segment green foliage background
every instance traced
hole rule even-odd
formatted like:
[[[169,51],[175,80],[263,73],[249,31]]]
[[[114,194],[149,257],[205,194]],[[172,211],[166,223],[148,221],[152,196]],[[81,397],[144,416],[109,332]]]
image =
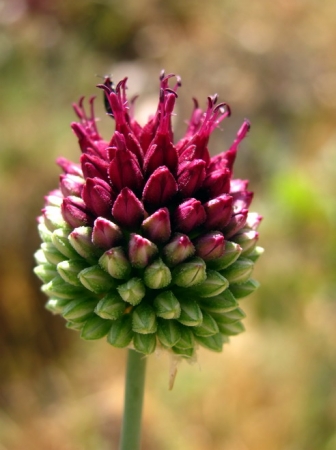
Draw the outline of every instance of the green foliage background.
[[[137,104],[140,118],[156,103],[159,70],[181,74],[183,83],[178,102],[177,137],[181,136],[195,96],[205,106],[207,95],[218,92],[220,100],[230,103],[234,115],[215,134],[210,145],[213,155],[227,148],[245,116],[252,121],[252,130],[240,149],[235,176],[250,179],[250,187],[255,193],[254,208],[264,216],[260,242],[267,251],[256,267],[256,277],[263,285],[245,304],[247,333],[234,338],[221,355],[201,351],[196,365],[180,364],[174,391],[167,390],[170,361],[164,354],[149,359],[144,417],[144,450],[332,450],[336,449],[336,301],[335,297],[336,213],[336,61],[333,55],[336,42],[336,3],[332,1],[290,0],[249,2],[228,0],[191,1],[167,0],[82,1],[50,0],[3,0],[0,4],[0,272],[0,450],[95,450],[116,449],[121,421],[125,354],[101,342],[81,342],[77,334],[64,328],[63,320],[44,310],[45,299],[32,272],[32,255],[39,245],[35,220],[43,203],[43,196],[57,185],[59,170],[53,162],[59,154],[78,161],[79,149],[68,124],[75,118],[70,105],[82,95],[102,94],[93,87],[100,81],[94,75],[112,73],[116,79],[129,75],[129,92],[142,94]],[[97,100],[97,110],[106,137],[113,132],[113,123],[104,113],[102,101]]]

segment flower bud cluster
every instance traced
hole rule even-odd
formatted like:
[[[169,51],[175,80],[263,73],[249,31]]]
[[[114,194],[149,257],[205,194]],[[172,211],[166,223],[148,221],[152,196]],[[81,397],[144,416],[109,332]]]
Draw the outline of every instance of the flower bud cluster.
[[[92,98],[90,114],[86,113],[82,100],[74,107],[80,122],[72,124],[82,152],[79,165],[60,157],[58,163],[63,170],[58,188],[47,196],[38,227],[42,243],[35,255],[36,263],[35,273],[43,283],[42,290],[49,297],[46,306],[52,313],[63,315],[69,328],[80,331],[82,339],[92,340],[104,337],[115,347],[131,347],[144,354],[150,354],[159,346],[184,358],[194,357],[198,345],[219,352],[230,337],[245,330],[241,320],[245,317],[238,300],[253,292],[259,284],[251,278],[254,264],[263,251],[257,246],[260,215],[248,211],[254,194],[247,190],[248,181],[231,178],[238,145],[250,127],[246,120],[240,129],[234,142],[228,150],[211,158],[208,149],[209,136],[220,122],[230,115],[230,108],[224,103],[216,104],[216,97],[209,97],[207,109],[204,113],[196,102],[185,136],[174,144],[171,121],[180,81],[172,89],[167,85],[172,75],[161,75],[158,109],[145,126],[140,126],[134,118],[126,96],[126,79],[122,80],[113,91],[107,84],[101,85],[115,120],[115,130],[110,141],[104,141],[97,130]]]

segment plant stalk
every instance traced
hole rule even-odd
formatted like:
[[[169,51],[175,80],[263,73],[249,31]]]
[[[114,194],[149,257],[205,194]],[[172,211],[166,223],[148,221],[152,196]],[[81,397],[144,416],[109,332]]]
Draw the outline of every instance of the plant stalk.
[[[144,391],[145,380],[146,362],[147,359],[144,355],[133,350],[128,350],[128,356],[126,374],[125,396],[124,399],[124,410],[120,444],[119,450],[140,450],[141,438],[141,430],[142,410]]]

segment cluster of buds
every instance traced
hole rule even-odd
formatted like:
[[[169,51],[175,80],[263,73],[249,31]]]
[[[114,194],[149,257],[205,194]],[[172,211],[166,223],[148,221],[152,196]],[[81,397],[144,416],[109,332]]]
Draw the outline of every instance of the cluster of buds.
[[[209,136],[221,121],[231,114],[227,103],[217,103],[217,96],[209,97],[206,112],[201,111],[196,100],[185,136],[174,144],[171,121],[180,80],[171,89],[168,84],[173,75],[161,74],[158,109],[145,126],[140,126],[133,117],[134,101],[128,102],[126,94],[126,78],[119,82],[114,90],[108,78],[102,86],[109,110],[115,121],[115,131],[110,141],[105,141],[98,132],[93,107],[94,98],[90,99],[90,114],[85,111],[82,98],[74,108],[80,122],[71,124],[82,151],[80,165],[61,158],[57,162],[64,172],[60,177],[60,187],[47,195],[38,226],[43,243],[35,255],[37,264],[34,272],[43,282],[42,290],[49,297],[46,307],[54,313],[61,314],[67,321],[67,327],[80,331],[82,338],[89,340],[107,337],[107,341],[116,348],[130,347],[144,354],[151,354],[158,346],[186,358],[194,357],[198,345],[219,352],[230,337],[245,330],[241,320],[246,316],[237,301],[257,289],[258,283],[251,278],[254,263],[263,251],[257,244],[260,215],[248,211],[253,195],[248,189],[248,180],[232,179],[232,170],[238,146],[249,130],[249,123],[244,121],[230,149],[211,158],[208,149]]]

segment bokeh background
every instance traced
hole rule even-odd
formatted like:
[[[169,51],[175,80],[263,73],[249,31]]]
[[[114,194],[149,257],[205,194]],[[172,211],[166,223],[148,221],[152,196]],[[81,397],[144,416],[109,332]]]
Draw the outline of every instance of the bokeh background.
[[[218,92],[220,100],[230,103],[234,115],[214,133],[211,148],[213,154],[226,150],[245,116],[253,122],[251,132],[240,148],[235,176],[250,179],[250,187],[255,193],[254,208],[264,216],[259,243],[267,249],[254,274],[263,286],[244,302],[247,332],[234,338],[221,355],[201,351],[196,365],[180,364],[174,390],[168,391],[169,358],[162,354],[149,359],[144,414],[143,450],[336,450],[336,235],[335,231],[336,211],[336,1],[288,0],[250,2],[246,0],[122,0],[0,0],[0,290],[0,450],[98,450],[117,449],[122,410],[125,353],[102,342],[81,342],[77,333],[65,328],[63,320],[46,312],[39,282],[33,274],[33,254],[39,245],[35,219],[43,205],[43,196],[58,183],[59,169],[53,162],[59,154],[78,161],[79,149],[68,124],[75,118],[70,105],[82,95],[103,94],[95,88],[99,76],[111,72],[116,80],[129,75],[129,92],[141,94],[137,109],[141,121],[156,103],[159,73],[162,68],[182,75],[176,124],[177,137],[182,135],[195,95],[204,106],[207,95]],[[101,100],[96,101],[104,136],[112,134],[113,123],[105,114]]]

